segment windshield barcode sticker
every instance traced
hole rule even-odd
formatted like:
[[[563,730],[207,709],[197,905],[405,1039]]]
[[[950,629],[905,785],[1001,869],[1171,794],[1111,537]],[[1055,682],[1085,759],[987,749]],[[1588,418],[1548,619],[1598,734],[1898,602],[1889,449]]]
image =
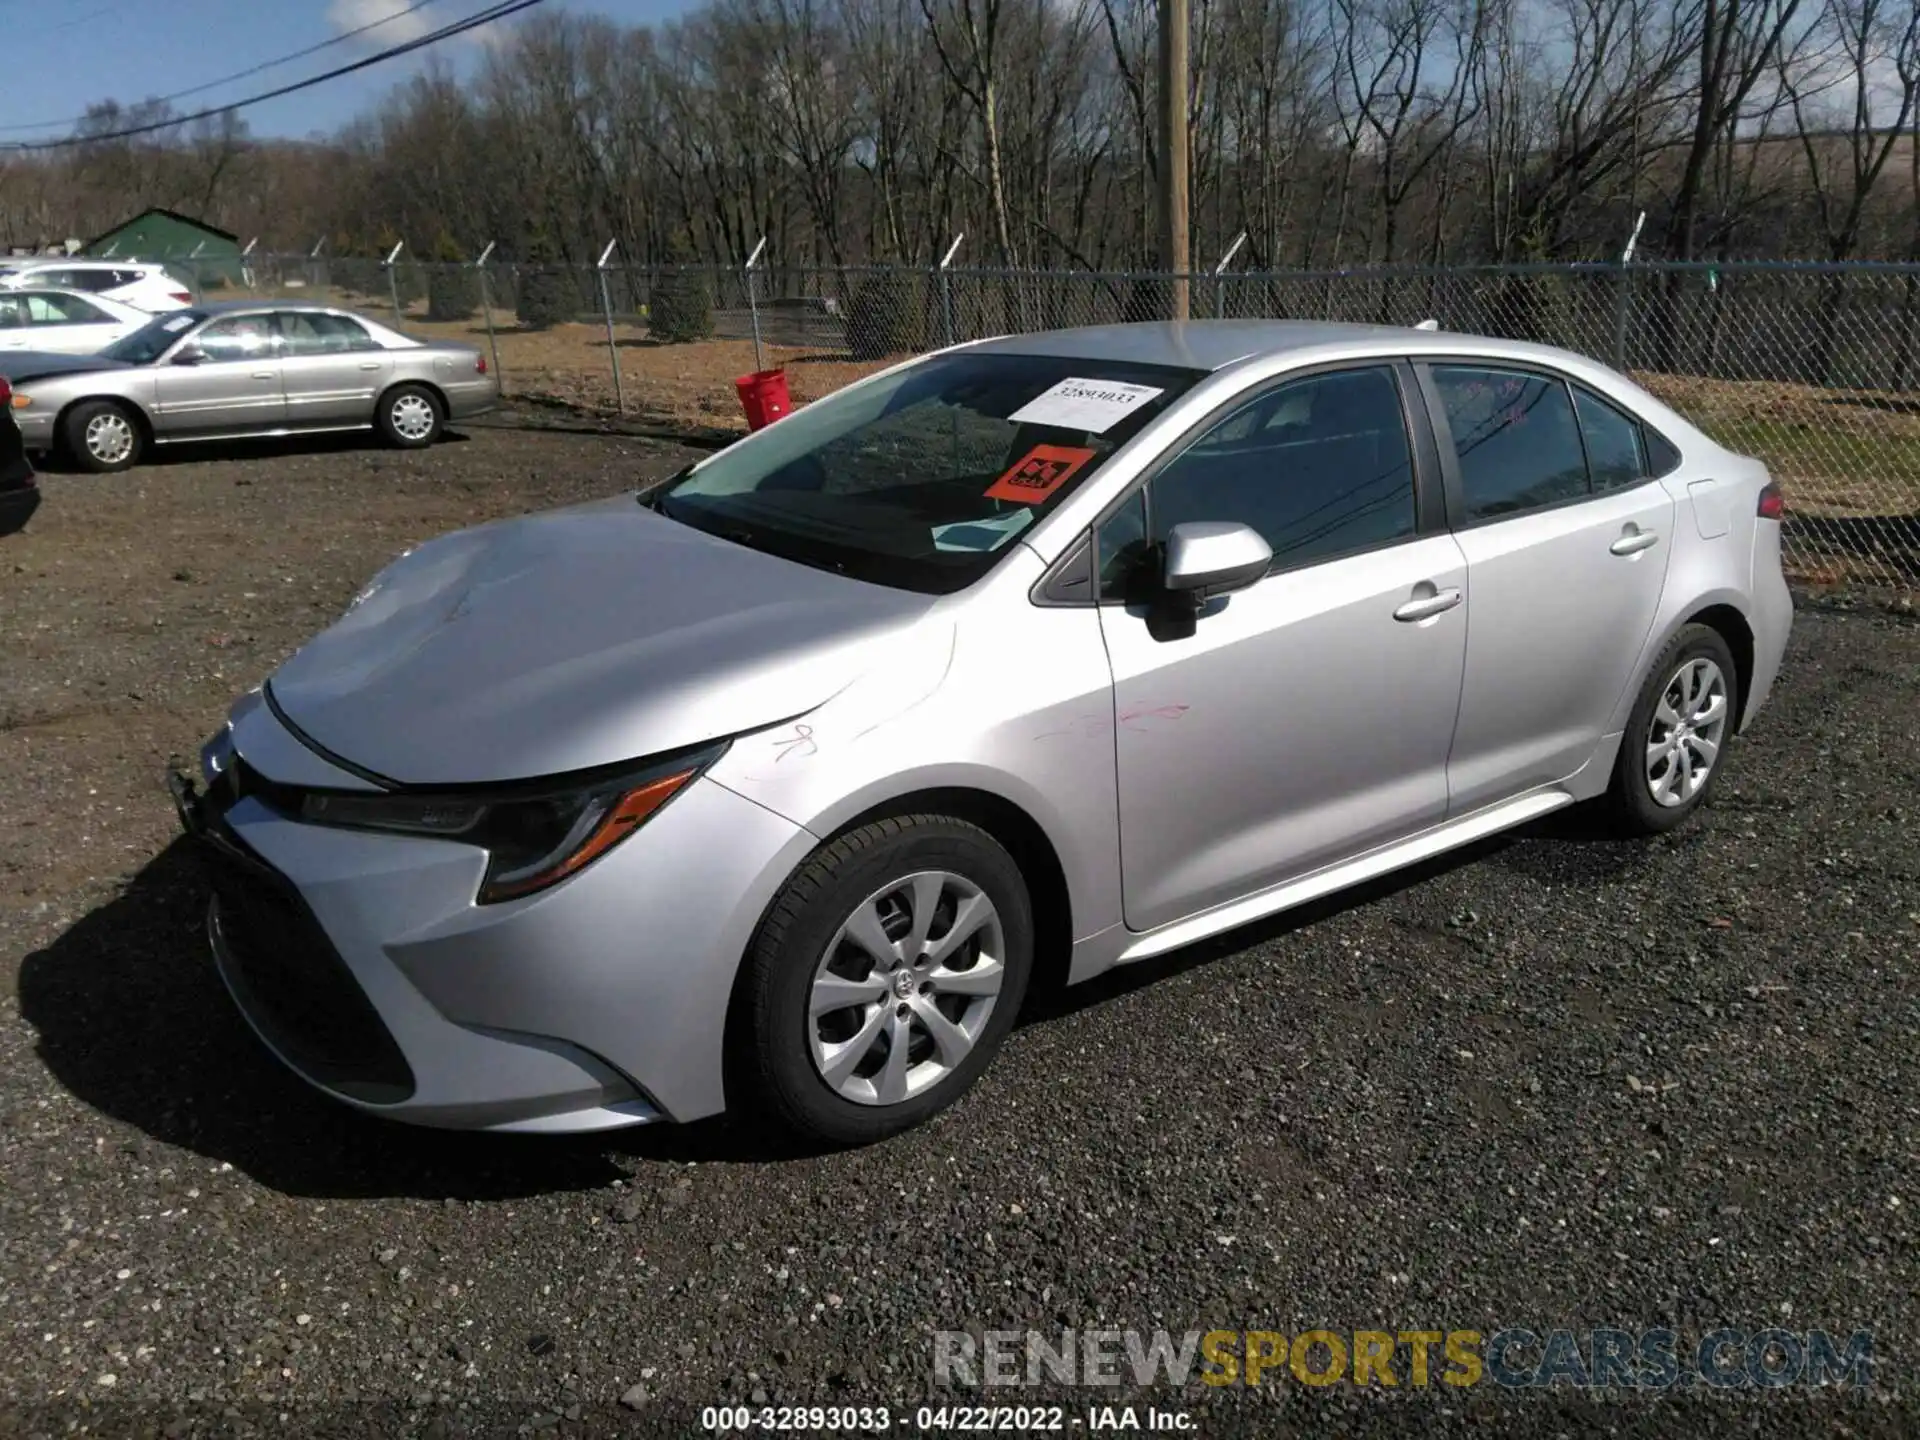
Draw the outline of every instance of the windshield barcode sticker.
[[[984,493],[987,498],[1008,500],[1029,504],[1040,504],[1091,459],[1096,452],[1091,449],[1038,445],[1006,472]]]
[[[1076,377],[1070,377],[1054,385],[1007,418],[1014,423],[1043,425],[1097,434],[1105,432],[1139,407],[1163,393],[1162,388]]]

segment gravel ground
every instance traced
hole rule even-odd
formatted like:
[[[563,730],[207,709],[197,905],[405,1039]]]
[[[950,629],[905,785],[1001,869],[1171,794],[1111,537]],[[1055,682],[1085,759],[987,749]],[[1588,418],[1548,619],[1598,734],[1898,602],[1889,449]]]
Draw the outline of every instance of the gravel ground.
[[[975,1093],[926,1130],[861,1153],[792,1156],[725,1122],[550,1142],[418,1132],[363,1120],[280,1071],[244,1029],[201,952],[202,888],[159,783],[249,686],[408,543],[468,521],[621,490],[682,463],[684,452],[634,436],[497,428],[416,456],[355,447],[203,452],[116,479],[55,475],[31,529],[0,543],[0,952],[11,1006],[0,1019],[0,1433],[689,1434],[716,1401],[887,1405],[904,1431],[921,1403],[969,1398],[931,1385],[934,1328],[1435,1329],[1873,1329],[1870,1388],[1579,1397],[1567,1390],[1305,1388],[1282,1373],[1250,1389],[992,1392],[994,1400],[1062,1398],[1082,1434],[1089,1402],[1185,1410],[1200,1433],[1897,1434],[1920,1430],[1914,1216],[1920,1209],[1920,626],[1891,616],[1804,612],[1774,704],[1732,757],[1715,805],[1678,834],[1650,844],[1594,840],[1565,820],[1038,1005]]]

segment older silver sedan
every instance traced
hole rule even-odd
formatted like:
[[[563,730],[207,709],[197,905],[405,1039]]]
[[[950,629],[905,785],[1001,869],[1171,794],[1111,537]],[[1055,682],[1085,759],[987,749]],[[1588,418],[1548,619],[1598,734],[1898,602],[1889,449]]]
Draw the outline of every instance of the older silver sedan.
[[[321,305],[252,301],[190,307],[161,315],[93,357],[30,353],[7,356],[15,416],[29,451],[57,454],[90,471],[109,472],[132,468],[150,446],[213,438],[261,437],[371,428],[396,447],[417,448],[433,444],[447,422],[490,410],[498,402],[498,384],[479,349],[464,344],[422,341],[362,316]]]

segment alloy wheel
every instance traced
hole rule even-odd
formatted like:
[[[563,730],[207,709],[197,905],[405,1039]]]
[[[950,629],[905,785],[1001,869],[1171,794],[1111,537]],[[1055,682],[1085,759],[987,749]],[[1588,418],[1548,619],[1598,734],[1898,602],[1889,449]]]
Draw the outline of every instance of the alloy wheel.
[[[999,913],[980,885],[948,871],[925,871],[896,880],[870,895],[843,921],[815,968],[810,997],[808,1027],[811,1056],[819,1076],[843,1099],[869,1106],[893,1105],[925,1092],[958,1069],[985,1031],[1006,976],[1006,940]]]
[[[1696,657],[1683,662],[1666,684],[1653,714],[1646,739],[1645,774],[1652,798],[1662,807],[1673,808],[1686,804],[1705,787],[1721,750],[1730,710],[1726,679],[1718,664],[1710,658]]]

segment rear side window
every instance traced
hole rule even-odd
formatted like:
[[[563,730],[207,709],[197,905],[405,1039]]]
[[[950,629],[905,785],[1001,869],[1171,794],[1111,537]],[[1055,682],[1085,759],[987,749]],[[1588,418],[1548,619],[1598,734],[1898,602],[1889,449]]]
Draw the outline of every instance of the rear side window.
[[[1559,379],[1508,369],[1435,365],[1431,372],[1451,434],[1459,471],[1466,522],[1489,520],[1584,497],[1589,493],[1585,451],[1567,385]]]
[[[1599,493],[1636,486],[1648,478],[1640,424],[1584,388],[1574,387],[1575,405],[1586,450],[1593,492]]]
[[[378,348],[364,327],[345,317],[316,312],[279,312],[277,319],[286,354],[297,356],[364,351]]]
[[[1679,467],[1682,462],[1682,455],[1673,444],[1657,432],[1649,428],[1644,433],[1649,475],[1655,478],[1665,476]]]

